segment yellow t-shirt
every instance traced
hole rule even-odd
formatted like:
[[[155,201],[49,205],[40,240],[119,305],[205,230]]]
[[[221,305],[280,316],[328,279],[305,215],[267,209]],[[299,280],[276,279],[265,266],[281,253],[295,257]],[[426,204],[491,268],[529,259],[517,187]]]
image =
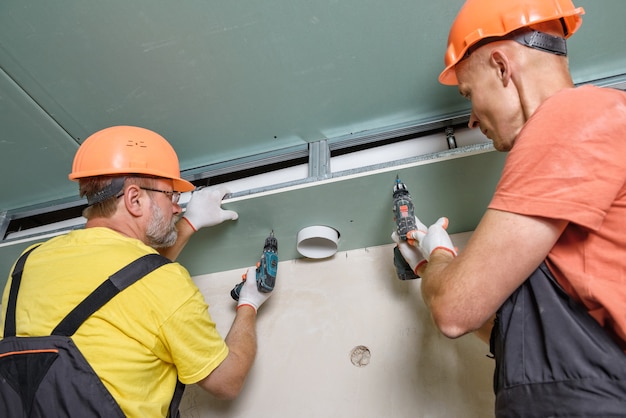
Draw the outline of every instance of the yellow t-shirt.
[[[75,343],[128,417],[147,417],[166,416],[177,378],[186,384],[196,383],[207,376],[227,357],[228,349],[208,312],[208,306],[186,270],[179,263],[171,263],[159,268],[123,291],[83,323],[73,337]],[[142,256],[156,251],[135,239],[128,238],[108,228],[88,228],[53,238],[31,253],[26,263],[18,296],[16,314],[17,336],[32,336],[49,335],[60,321],[89,294],[113,273]],[[10,278],[2,298],[2,305],[6,308]],[[0,330],[4,329],[4,308]]]

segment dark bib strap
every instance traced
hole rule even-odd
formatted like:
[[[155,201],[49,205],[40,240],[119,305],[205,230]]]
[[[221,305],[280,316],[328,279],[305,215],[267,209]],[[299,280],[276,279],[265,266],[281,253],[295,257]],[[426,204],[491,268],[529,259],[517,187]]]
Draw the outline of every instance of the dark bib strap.
[[[71,337],[87,318],[107,303],[120,292],[158,268],[172,261],[158,254],[148,254],[130,263],[112,275],[90,294],[61,321],[53,331],[52,335]],[[27,258],[36,247],[34,247],[19,257],[12,274],[12,280],[10,288],[5,321],[4,338],[16,336],[16,309],[17,297],[22,278],[22,275]],[[167,417],[176,418],[180,417],[178,409],[186,386],[178,380],[169,409]],[[115,407],[119,409],[116,402],[111,398]]]
[[[37,246],[22,254],[16,263],[12,274],[12,278],[7,305],[5,320],[4,338],[11,337],[16,335],[16,309],[17,297],[22,277],[24,266],[27,258],[32,251],[38,247]]]
[[[179,379],[176,384],[172,400],[169,407],[168,412],[168,418],[180,418],[179,406],[180,406],[186,385],[185,386]]]
[[[146,275],[163,265],[172,262],[159,254],[148,254],[134,261],[111,276],[98,287],[67,315],[57,326],[53,331],[51,335],[58,335],[69,336],[73,335],[83,322],[120,292]]]

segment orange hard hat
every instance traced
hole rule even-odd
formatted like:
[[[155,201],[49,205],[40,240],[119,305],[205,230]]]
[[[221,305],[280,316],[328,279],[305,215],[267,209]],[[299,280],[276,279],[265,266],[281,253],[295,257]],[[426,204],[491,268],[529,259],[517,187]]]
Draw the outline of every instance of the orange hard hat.
[[[99,131],[88,137],[77,150],[69,179],[76,180],[88,177],[114,175],[143,175],[171,179],[175,191],[186,192],[195,189],[193,184],[181,178],[178,158],[172,146],[160,135],[150,130],[144,128],[131,126],[114,126]]]
[[[445,68],[439,76],[439,80],[442,84],[453,85],[458,84],[454,66],[464,58],[469,47],[487,38],[495,38],[502,37],[518,29],[544,22],[555,20],[560,20],[563,26],[565,39],[572,35],[581,25],[584,12],[582,7],[576,8],[570,0],[467,0],[460,10],[449,32],[448,45],[444,60]]]

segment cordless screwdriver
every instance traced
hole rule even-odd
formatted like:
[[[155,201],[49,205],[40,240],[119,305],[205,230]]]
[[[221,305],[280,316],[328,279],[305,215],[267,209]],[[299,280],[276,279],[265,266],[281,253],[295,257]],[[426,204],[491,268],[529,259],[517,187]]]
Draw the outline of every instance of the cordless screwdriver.
[[[396,223],[397,233],[400,239],[407,241],[411,244],[413,239],[409,238],[410,233],[417,230],[415,219],[414,208],[412,198],[406,185],[401,181],[397,175],[393,190],[393,204],[394,222]],[[394,249],[394,264],[398,277],[402,280],[409,280],[419,278],[406,261],[400,252],[398,245]]]
[[[270,234],[265,240],[261,257],[256,266],[256,277],[257,287],[260,292],[267,293],[271,292],[274,288],[275,284],[278,264],[278,257],[277,253],[278,247],[278,242],[272,230]],[[247,277],[244,273],[243,281],[237,284],[231,291],[231,296],[235,301],[239,300],[241,290]]]

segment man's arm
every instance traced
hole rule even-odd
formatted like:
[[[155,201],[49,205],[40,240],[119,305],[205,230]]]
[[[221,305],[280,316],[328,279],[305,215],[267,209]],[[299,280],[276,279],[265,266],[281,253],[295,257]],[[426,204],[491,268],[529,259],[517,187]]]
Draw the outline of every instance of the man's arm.
[[[567,224],[567,221],[527,216],[496,210],[488,209],[463,251],[456,257],[448,251],[436,249],[430,255],[429,262],[418,269],[418,273],[422,278],[421,286],[422,296],[431,313],[436,324],[442,333],[451,338],[455,338],[478,329],[490,319],[502,304],[529,276],[545,258],[558,239]]]
[[[484,342],[489,345],[494,324],[495,320],[495,315],[491,316],[482,326],[473,332],[474,335]]]
[[[254,361],[257,349],[256,318],[258,308],[270,297],[271,293],[260,292],[257,287],[256,280],[256,268],[252,267],[247,270],[246,280],[240,292],[235,319],[225,340],[230,352],[222,363],[205,378],[197,384],[220,399],[234,399],[240,392]]]
[[[222,363],[205,378],[197,383],[202,388],[220,399],[232,400],[239,394],[256,356],[257,345],[256,330],[256,312],[253,307],[246,305],[238,309],[233,323],[225,341],[229,349],[229,354]]]

